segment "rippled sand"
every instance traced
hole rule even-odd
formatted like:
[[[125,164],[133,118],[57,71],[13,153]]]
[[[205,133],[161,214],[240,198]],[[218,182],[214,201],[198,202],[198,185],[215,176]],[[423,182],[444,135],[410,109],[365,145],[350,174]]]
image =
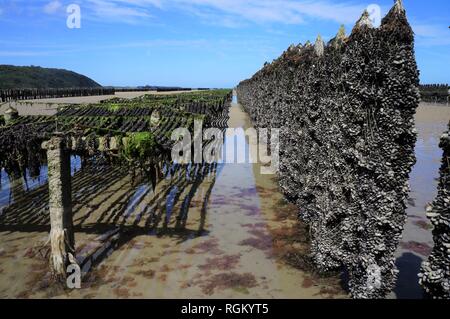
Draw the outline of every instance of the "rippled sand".
[[[338,275],[322,278],[312,273],[307,259],[309,246],[306,226],[296,220],[297,212],[294,206],[285,202],[278,189],[276,178],[272,175],[260,175],[260,166],[251,164],[241,165],[226,164],[203,168],[200,174],[198,170],[175,172],[173,177],[159,183],[155,192],[141,180],[132,181],[120,168],[91,171],[88,167],[74,175],[73,184],[77,257],[84,272],[82,289],[71,291],[48,285],[48,250],[42,247],[48,236],[47,196],[46,183],[36,183],[27,194],[20,183],[16,183],[12,196],[6,188],[7,183],[2,183],[1,196],[15,203],[5,211],[0,224],[0,298],[45,298],[203,298],[346,298]],[[416,151],[418,161],[411,175],[411,198],[408,210],[409,219],[398,254],[399,282],[391,298],[422,298],[422,291],[417,283],[417,274],[422,260],[428,256],[432,246],[431,227],[426,218],[424,206],[435,197],[441,153],[438,147],[439,138],[450,118],[450,108],[432,105],[421,105],[416,118],[419,137]],[[230,126],[247,128],[251,125],[247,116],[237,104],[231,110]]]
[[[306,227],[297,221],[296,208],[284,201],[273,175],[259,175],[259,166],[250,164],[228,164],[206,168],[202,175],[183,171],[177,172],[174,177],[158,184],[155,197],[150,187],[138,181],[132,186],[130,179],[120,169],[95,172],[84,170],[75,174],[73,184],[77,257],[85,273],[81,290],[70,291],[55,287],[49,287],[46,257],[47,249],[40,249],[47,238],[48,216],[34,214],[45,207],[46,192],[45,186],[28,195],[5,213],[6,218],[0,227],[0,297],[44,298],[49,297],[92,298],[329,298],[346,298],[338,275],[322,278],[312,273],[307,259],[309,246]],[[247,115],[235,104],[231,111],[230,126],[248,128],[250,124]]]

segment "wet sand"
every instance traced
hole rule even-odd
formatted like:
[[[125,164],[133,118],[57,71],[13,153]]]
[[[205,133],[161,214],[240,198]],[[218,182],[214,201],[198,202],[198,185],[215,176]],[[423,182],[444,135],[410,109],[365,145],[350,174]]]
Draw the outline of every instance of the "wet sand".
[[[91,171],[87,168],[74,174],[73,185],[77,256],[84,273],[82,290],[67,290],[49,285],[47,248],[43,248],[49,232],[45,184],[41,184],[25,195],[20,184],[16,185],[15,194],[16,202],[4,214],[0,223],[0,298],[270,298],[347,298],[338,275],[322,278],[310,269],[308,257],[309,246],[307,228],[297,220],[297,209],[282,198],[275,175],[260,175],[260,166],[249,164],[221,164],[214,167],[206,167],[201,175],[196,171],[178,171],[172,178],[159,182],[155,193],[148,184],[138,180],[132,183],[129,176],[119,168]],[[409,218],[398,254],[399,282],[391,298],[422,298],[422,291],[417,283],[417,274],[422,260],[428,256],[433,243],[424,207],[436,194],[436,181],[442,153],[438,147],[439,138],[450,118],[450,108],[422,105],[416,118],[419,135],[416,152],[418,161],[411,175],[411,198],[408,210]],[[238,104],[231,108],[230,127],[250,128],[250,121]]]
[[[73,183],[77,257],[85,273],[81,290],[71,291],[49,286],[46,249],[41,249],[47,238],[48,217],[44,214],[35,217],[35,210],[45,208],[45,186],[8,211],[0,229],[0,297],[43,298],[244,298],[346,298],[338,276],[320,277],[311,271],[307,258],[309,245],[306,227],[297,221],[296,208],[284,201],[274,175],[259,175],[259,166],[250,164],[220,164],[209,169],[197,178],[186,177],[199,175],[183,171],[175,174],[174,178],[159,182],[155,194],[146,183],[131,184],[130,178],[119,170],[95,173],[85,169],[75,174]],[[248,117],[237,104],[231,110],[230,126],[247,128],[250,124]]]
[[[450,107],[445,105],[421,103],[416,115],[416,128],[418,132],[418,140],[416,146],[416,154],[417,162],[411,173],[410,182],[411,193],[407,210],[408,220],[403,234],[403,238],[397,253],[398,258],[396,263],[400,271],[396,289],[390,297],[394,298],[419,299],[423,297],[423,291],[419,285],[417,275],[420,269],[421,264],[430,254],[434,244],[431,231],[432,227],[426,216],[426,206],[433,201],[437,193],[437,186],[442,157],[442,151],[439,147],[440,138],[446,129],[450,119]]]

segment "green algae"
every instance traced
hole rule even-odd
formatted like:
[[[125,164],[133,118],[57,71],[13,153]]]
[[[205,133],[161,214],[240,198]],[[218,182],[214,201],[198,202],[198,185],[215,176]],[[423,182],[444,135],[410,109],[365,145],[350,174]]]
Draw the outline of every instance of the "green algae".
[[[154,155],[157,144],[155,137],[152,133],[148,132],[140,132],[138,133],[128,133],[126,137],[126,143],[124,143],[122,151],[123,156],[128,159],[138,159],[144,161]]]

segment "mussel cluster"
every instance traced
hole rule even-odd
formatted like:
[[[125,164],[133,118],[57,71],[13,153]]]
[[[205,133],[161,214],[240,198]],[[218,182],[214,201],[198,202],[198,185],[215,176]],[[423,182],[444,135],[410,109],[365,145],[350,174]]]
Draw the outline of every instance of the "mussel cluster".
[[[414,149],[416,138],[414,115],[419,103],[419,76],[414,53],[414,36],[401,1],[397,1],[378,28],[373,28],[369,15],[365,11],[348,38],[343,27],[327,45],[319,36],[315,44],[293,45],[272,63],[266,65],[250,79],[242,82],[237,89],[239,101],[250,115],[257,128],[280,128],[280,165],[279,174],[280,186],[288,199],[298,205],[300,218],[311,226],[312,256],[320,271],[330,271],[344,268],[348,271],[350,292],[353,298],[383,298],[393,289],[396,279],[395,252],[400,240],[406,218],[405,208],[409,191],[408,178],[415,161]]]
[[[441,298],[450,299],[450,122],[448,132],[442,134],[440,146],[444,151],[441,169],[440,170],[440,179],[438,187],[438,195],[434,201],[427,209],[427,216],[431,221],[434,227],[433,236],[435,245],[431,255],[427,261],[423,263],[419,276],[421,285],[429,294],[435,298]]]

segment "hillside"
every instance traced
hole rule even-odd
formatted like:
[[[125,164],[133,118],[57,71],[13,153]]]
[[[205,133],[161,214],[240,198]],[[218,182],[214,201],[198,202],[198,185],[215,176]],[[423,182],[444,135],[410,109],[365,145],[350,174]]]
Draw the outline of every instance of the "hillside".
[[[33,88],[89,88],[100,87],[100,85],[91,79],[87,77],[71,71],[60,69],[40,68],[42,67],[31,66],[21,67],[23,66],[0,65],[0,89],[10,89]]]

